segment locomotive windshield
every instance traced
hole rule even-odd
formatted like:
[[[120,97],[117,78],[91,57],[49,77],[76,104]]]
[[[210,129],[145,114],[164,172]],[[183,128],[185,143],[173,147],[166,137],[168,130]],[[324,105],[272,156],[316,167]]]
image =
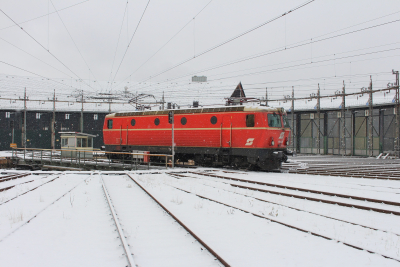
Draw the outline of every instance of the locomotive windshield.
[[[275,114],[276,113],[272,114],[268,114],[267,116],[268,120],[268,123],[269,127],[278,127],[278,128],[282,127],[281,118],[279,114]]]
[[[290,128],[289,120],[288,119],[287,115],[283,115],[283,119],[284,127],[286,128]]]

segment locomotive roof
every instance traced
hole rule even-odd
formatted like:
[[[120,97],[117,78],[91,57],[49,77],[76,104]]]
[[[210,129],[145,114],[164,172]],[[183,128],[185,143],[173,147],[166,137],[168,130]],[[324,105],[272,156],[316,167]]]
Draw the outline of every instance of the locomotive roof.
[[[167,115],[171,110],[175,114],[198,113],[204,113],[227,112],[236,112],[240,111],[249,112],[264,112],[268,111],[273,112],[280,112],[278,113],[284,112],[284,108],[274,108],[262,106],[229,106],[225,107],[205,108],[174,109],[172,109],[153,111],[144,111],[122,112],[109,114],[105,117],[119,117],[130,116],[153,115]]]

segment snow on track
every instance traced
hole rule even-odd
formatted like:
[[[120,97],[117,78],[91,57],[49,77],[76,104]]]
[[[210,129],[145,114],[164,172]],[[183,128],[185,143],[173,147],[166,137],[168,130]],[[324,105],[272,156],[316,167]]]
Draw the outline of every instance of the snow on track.
[[[37,208],[39,201],[38,197],[42,195],[45,200],[61,194],[79,183],[77,187],[41,213],[33,220],[5,239],[0,242],[0,261],[3,266],[126,266],[126,260],[123,255],[123,250],[120,246],[120,241],[116,232],[103,192],[99,175],[90,176],[76,175],[65,175],[59,180],[54,182],[51,187],[43,187],[28,194],[32,200],[32,209]],[[4,206],[0,207],[0,211],[4,211]],[[84,178],[89,178],[83,183]]]
[[[364,266],[368,265],[375,266],[398,266],[399,262],[385,258],[381,256],[358,250],[334,241],[311,235],[240,211],[217,203],[202,199],[195,195],[186,193],[169,186],[184,187],[188,191],[211,197],[225,203],[232,203],[236,206],[244,207],[252,212],[257,213],[261,210],[272,214],[270,218],[276,220],[286,219],[293,223],[301,220],[303,225],[312,226],[317,229],[321,226],[323,231],[328,231],[331,227],[323,227],[327,220],[314,222],[312,218],[303,213],[295,216],[292,212],[285,216],[286,211],[276,213],[276,209],[272,210],[273,205],[251,201],[220,189],[200,185],[193,179],[177,179],[163,175],[154,176],[148,175],[136,176],[141,184],[171,210],[210,245],[217,250],[222,257],[233,266],[263,266],[267,265],[274,266]],[[395,258],[400,258],[397,244],[400,243],[398,236],[385,236],[385,232],[379,232],[378,237],[369,243],[374,250],[384,249],[383,255],[389,254]],[[356,226],[340,224],[332,230],[332,238],[337,237],[345,231],[354,231],[354,236],[361,239],[362,245],[367,241],[363,239],[375,234],[368,231],[358,235]],[[334,221],[329,226],[336,225]],[[374,246],[377,241],[378,245]]]
[[[399,261],[382,257],[382,255],[400,260],[400,216],[391,215],[311,201],[234,187],[230,185],[235,183],[252,187],[269,188],[264,186],[194,174],[185,169],[125,172],[82,172],[48,173],[46,177],[33,175],[0,183],[0,189],[9,186],[17,186],[0,193],[0,198],[6,193],[9,201],[0,205],[0,266],[126,266],[128,262],[102,186],[102,177],[121,229],[121,236],[125,237],[134,261],[139,267],[156,266],[223,266],[220,262],[143,190],[140,185],[153,196],[181,222],[231,266],[399,266]],[[245,172],[200,168],[196,172],[210,173],[222,176],[315,190],[375,198],[384,197],[390,201],[398,201],[400,181],[345,178],[297,174]],[[310,195],[314,194],[269,186],[270,190]],[[336,200],[346,202],[355,200],[328,196]],[[389,210],[397,206],[383,205]],[[372,203],[357,200],[367,206]],[[349,245],[366,249],[360,251]],[[141,185],[136,184],[127,174]]]
[[[139,187],[127,176],[110,176],[103,176],[103,180],[106,185],[119,219],[123,227],[136,263],[141,266],[223,266],[209,253],[185,230]]]
[[[55,176],[56,175],[51,175],[43,177],[39,176],[33,176],[31,175],[26,177],[15,180],[11,180],[7,182],[0,184],[0,205],[2,205],[9,201],[14,199],[30,191],[40,187],[60,177],[59,175]]]

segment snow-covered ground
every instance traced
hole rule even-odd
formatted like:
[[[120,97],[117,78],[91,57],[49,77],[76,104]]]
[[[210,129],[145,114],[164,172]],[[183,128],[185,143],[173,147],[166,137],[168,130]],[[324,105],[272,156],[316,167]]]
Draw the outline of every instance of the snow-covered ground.
[[[140,188],[142,186],[204,242],[231,266],[400,266],[400,216],[333,205],[234,187],[230,184],[239,184],[271,190],[332,199],[346,203],[356,202],[361,205],[399,211],[400,207],[341,198],[331,197],[224,179],[196,174],[185,169],[157,171],[115,172],[35,172],[25,177],[0,183],[0,188],[15,186],[0,193],[0,261],[2,266],[127,266],[127,260],[102,187],[103,182],[107,189],[135,262],[137,266],[223,266],[212,255]],[[196,172],[268,183],[400,202],[400,181],[344,178],[280,173],[267,173],[232,171],[199,168]]]

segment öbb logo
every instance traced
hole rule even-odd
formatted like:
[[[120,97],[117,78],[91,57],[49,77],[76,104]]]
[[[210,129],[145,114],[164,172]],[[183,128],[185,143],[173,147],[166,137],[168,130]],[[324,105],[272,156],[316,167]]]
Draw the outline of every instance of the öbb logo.
[[[253,142],[255,138],[248,138],[246,143],[245,146],[249,146],[253,145]]]

